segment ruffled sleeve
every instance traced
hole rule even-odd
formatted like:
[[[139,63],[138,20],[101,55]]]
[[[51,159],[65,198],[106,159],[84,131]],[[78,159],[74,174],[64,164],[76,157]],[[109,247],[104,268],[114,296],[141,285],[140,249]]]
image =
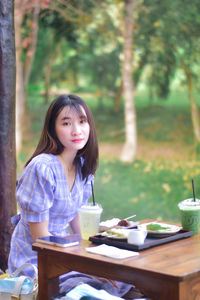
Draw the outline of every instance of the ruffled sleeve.
[[[45,221],[49,219],[49,210],[53,204],[55,186],[56,182],[55,181],[53,172],[49,165],[45,163],[35,161],[37,162],[30,163],[26,168],[23,173],[18,185],[16,194],[18,203],[20,208],[23,221],[28,222],[40,222]]]

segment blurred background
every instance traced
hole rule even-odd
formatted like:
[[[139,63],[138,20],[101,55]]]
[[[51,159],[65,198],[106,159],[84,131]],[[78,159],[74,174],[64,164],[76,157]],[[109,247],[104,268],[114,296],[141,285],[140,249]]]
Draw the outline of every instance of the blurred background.
[[[184,199],[193,197],[192,186],[192,179],[194,179],[196,197],[200,199],[200,122],[199,117],[200,95],[200,0],[122,0],[81,0],[77,1],[61,0],[15,0],[15,24],[17,79],[16,104],[17,116],[16,132],[17,142],[17,177],[22,172],[25,163],[32,154],[38,142],[47,108],[53,99],[62,93],[75,93],[86,101],[93,112],[99,141],[100,153],[99,169],[96,174],[94,189],[96,202],[100,203],[104,209],[102,219],[115,217],[124,218],[136,213],[136,219],[151,218],[166,221],[179,221],[177,203]]]

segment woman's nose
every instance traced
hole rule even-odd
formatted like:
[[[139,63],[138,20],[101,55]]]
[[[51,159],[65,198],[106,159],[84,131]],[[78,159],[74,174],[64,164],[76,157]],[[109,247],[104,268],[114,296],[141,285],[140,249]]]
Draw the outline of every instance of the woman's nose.
[[[76,124],[73,124],[72,130],[72,134],[75,135],[79,135],[80,133],[80,125],[75,123]]]

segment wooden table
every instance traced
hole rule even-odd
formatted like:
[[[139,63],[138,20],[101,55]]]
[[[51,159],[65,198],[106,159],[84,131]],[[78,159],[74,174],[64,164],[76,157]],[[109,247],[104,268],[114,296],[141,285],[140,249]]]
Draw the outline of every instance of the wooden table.
[[[95,246],[88,241],[82,241],[81,245],[67,248],[62,248],[36,243],[33,244],[33,250],[38,251],[39,285],[39,300],[45,300],[50,299],[50,293],[52,293],[48,287],[54,286],[49,283],[56,277],[71,270],[75,270],[80,272],[135,284],[144,294],[154,300],[200,300],[200,234],[182,240],[176,241],[149,249],[141,251],[139,256],[122,260],[117,260],[86,252],[85,247]],[[57,295],[56,285],[58,288],[58,281],[55,283],[53,293]]]

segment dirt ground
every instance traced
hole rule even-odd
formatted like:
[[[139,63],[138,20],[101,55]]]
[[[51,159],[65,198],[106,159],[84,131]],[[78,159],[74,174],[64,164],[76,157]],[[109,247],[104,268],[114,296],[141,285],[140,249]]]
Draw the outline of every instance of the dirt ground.
[[[144,140],[139,140],[138,142],[136,155],[136,159],[140,159],[145,161],[152,160],[169,160],[182,161],[195,160],[196,156],[195,147],[191,145],[184,145],[178,142],[174,143],[157,143],[147,142]],[[120,155],[122,151],[123,144],[117,144],[101,143],[99,146],[100,156],[110,159],[116,158],[120,158]]]

